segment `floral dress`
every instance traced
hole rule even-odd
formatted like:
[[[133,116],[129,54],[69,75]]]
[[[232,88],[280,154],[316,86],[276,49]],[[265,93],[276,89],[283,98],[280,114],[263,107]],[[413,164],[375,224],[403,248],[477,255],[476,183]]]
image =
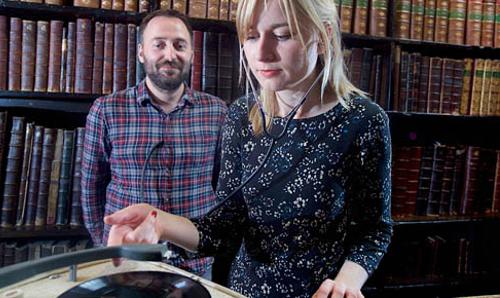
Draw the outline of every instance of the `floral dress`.
[[[276,141],[264,166],[248,184],[232,198],[219,206],[209,215],[194,221],[200,236],[199,252],[208,255],[221,254],[239,249],[230,271],[229,284],[232,289],[250,297],[310,297],[326,278],[334,278],[345,260],[350,260],[360,265],[370,274],[377,267],[389,244],[392,233],[392,224],[390,213],[391,182],[390,177],[391,143],[387,116],[379,106],[364,98],[355,98],[348,105],[348,109],[339,104],[323,114],[306,119],[292,119],[284,137]],[[254,136],[248,119],[247,102],[243,97],[231,106],[223,134],[223,148],[218,190],[218,197],[224,198],[252,173],[264,159],[272,139],[265,134]],[[272,133],[276,136],[283,130],[286,118],[273,119]]]

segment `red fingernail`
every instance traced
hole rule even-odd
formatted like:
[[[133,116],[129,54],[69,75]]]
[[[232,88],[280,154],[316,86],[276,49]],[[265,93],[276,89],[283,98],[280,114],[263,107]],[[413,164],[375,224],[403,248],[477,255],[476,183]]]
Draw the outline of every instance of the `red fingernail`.
[[[157,216],[157,211],[155,210],[154,209],[151,213],[151,214],[155,219]]]

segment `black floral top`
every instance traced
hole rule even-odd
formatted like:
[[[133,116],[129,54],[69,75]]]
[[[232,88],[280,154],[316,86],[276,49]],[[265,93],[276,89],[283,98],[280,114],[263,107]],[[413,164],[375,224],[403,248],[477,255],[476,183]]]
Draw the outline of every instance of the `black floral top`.
[[[367,99],[356,98],[345,108],[339,104],[326,113],[310,118],[292,120],[285,136],[277,141],[264,166],[254,178],[234,197],[219,207],[208,216],[194,221],[200,233],[199,252],[207,255],[220,254],[240,248],[232,265],[229,284],[231,288],[249,297],[310,297],[327,277],[334,278],[346,259],[361,265],[370,275],[378,265],[388,246],[392,232],[392,222],[390,216],[390,173],[391,145],[387,116],[381,108]],[[219,198],[224,198],[258,167],[272,141],[264,134],[258,137],[253,136],[247,113],[246,99],[240,99],[230,108],[223,135],[223,149],[218,191]],[[274,119],[272,132],[277,135],[282,131],[286,119]]]

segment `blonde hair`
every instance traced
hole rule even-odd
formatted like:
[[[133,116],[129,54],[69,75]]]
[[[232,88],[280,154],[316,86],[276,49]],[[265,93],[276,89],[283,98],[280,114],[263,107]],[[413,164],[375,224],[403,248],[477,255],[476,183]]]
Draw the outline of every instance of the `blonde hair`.
[[[336,97],[343,106],[348,108],[348,103],[354,94],[365,97],[366,93],[355,87],[347,78],[341,45],[341,35],[338,14],[334,0],[273,0],[278,1],[292,32],[297,32],[298,37],[305,48],[306,42],[303,38],[303,30],[299,24],[308,23],[319,36],[323,49],[323,54],[319,56],[317,67],[323,67],[323,75],[321,85],[321,99],[323,99],[324,92],[329,86],[334,92]],[[236,20],[236,24],[240,46],[244,43],[254,15],[259,5],[262,5],[262,0],[239,0]],[[268,116],[266,123],[267,128],[271,125],[271,118],[276,116],[278,110],[275,92],[261,88],[259,96],[265,112]],[[249,115],[255,135],[262,133],[262,127],[260,113],[257,105],[253,105]],[[240,77],[244,76],[244,57],[240,54]],[[245,73],[247,84],[251,78]],[[264,0],[266,8],[268,0]],[[331,27],[331,33],[327,32]]]

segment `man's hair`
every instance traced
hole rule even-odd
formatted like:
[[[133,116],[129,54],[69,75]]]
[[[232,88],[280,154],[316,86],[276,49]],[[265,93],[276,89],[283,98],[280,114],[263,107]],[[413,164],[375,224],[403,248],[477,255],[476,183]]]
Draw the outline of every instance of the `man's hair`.
[[[188,19],[187,16],[175,10],[169,9],[167,10],[157,10],[150,13],[145,16],[142,20],[139,29],[138,43],[142,44],[143,40],[143,35],[144,31],[149,23],[153,18],[158,17],[176,18],[183,22],[190,35],[191,41],[193,38],[193,31]]]

